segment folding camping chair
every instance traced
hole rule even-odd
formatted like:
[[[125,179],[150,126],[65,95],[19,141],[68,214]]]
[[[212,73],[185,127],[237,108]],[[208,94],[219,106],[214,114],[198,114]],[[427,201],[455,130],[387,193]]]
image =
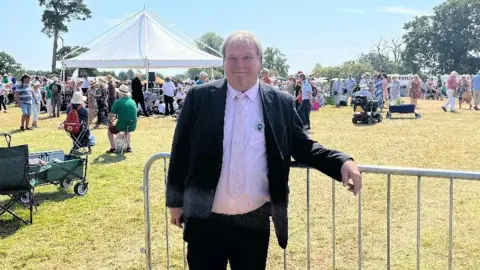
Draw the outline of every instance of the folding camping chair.
[[[10,147],[11,138],[9,134],[2,134],[6,139],[8,147],[4,148],[0,148],[0,195],[5,195],[11,198],[5,203],[0,203],[0,216],[7,213],[27,224],[32,224],[33,220],[33,213],[34,197],[33,188],[29,182],[29,158],[28,145],[25,145]],[[29,208],[30,215],[28,220],[21,217],[14,212],[14,206],[18,204]]]

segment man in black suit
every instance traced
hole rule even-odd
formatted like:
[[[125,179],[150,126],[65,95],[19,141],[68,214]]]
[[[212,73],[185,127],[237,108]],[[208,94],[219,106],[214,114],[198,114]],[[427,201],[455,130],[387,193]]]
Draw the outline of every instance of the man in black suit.
[[[285,249],[287,245],[288,227],[288,177],[292,157],[297,161],[313,167],[344,184],[356,195],[360,191],[362,182],[361,175],[356,165],[348,155],[329,149],[310,139],[303,131],[303,125],[296,111],[293,96],[275,89],[271,86],[258,81],[262,60],[262,47],[254,35],[244,31],[232,33],[224,42],[222,50],[226,79],[192,87],[188,93],[175,132],[167,182],[166,203],[171,213],[171,223],[179,227],[184,224],[184,240],[188,242],[188,253],[187,258],[190,269],[224,270],[229,262],[231,269],[265,269],[268,250],[271,215],[279,245]]]
[[[135,78],[133,79],[131,83],[132,93],[132,98],[135,102],[138,108],[139,103],[145,116],[148,117],[150,116],[147,111],[146,108],[144,98],[143,90],[143,86],[140,79],[141,74],[137,74]]]

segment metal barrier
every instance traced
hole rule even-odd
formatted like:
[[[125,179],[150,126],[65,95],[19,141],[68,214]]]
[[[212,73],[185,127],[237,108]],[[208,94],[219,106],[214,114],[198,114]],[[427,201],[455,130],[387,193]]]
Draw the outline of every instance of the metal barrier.
[[[416,209],[417,214],[416,217],[416,268],[420,270],[421,262],[420,258],[421,244],[421,183],[422,177],[437,178],[445,178],[449,179],[449,214],[448,253],[448,269],[453,270],[453,195],[454,179],[469,180],[475,180],[480,181],[480,172],[476,172],[411,168],[380,166],[360,165],[359,168],[362,173],[378,174],[387,175],[387,257],[386,268],[391,269],[391,211],[390,207],[391,201],[391,175],[412,176],[417,176]],[[143,189],[144,197],[145,225],[145,247],[140,250],[146,255],[147,270],[153,269],[152,260],[151,222],[150,213],[150,180],[149,175],[152,164],[159,159],[163,159],[163,170],[166,183],[167,171],[167,165],[166,160],[170,157],[170,153],[159,153],[152,156],[146,163],[144,169]],[[307,226],[307,245],[306,249],[307,263],[307,269],[310,269],[310,255],[311,251],[310,234],[310,168],[302,164],[294,162],[292,168],[305,168],[307,180],[306,182]],[[336,186],[339,183],[332,178],[332,269],[336,269]],[[358,193],[357,242],[357,268],[362,270],[362,192]],[[166,260],[167,270],[170,266],[169,233],[168,211],[165,212]],[[183,268],[186,269],[186,253],[185,244],[183,241]],[[286,258],[286,250],[284,250],[283,259],[284,269],[287,269]]]

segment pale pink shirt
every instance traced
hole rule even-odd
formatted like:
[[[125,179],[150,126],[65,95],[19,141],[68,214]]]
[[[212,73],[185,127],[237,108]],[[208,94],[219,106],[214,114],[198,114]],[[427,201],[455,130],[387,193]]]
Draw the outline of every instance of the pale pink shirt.
[[[229,178],[230,166],[231,146],[233,135],[233,126],[235,107],[235,98],[238,92],[228,84],[225,112],[224,125],[223,153],[221,175],[216,190],[212,211],[215,213],[231,215],[248,213],[258,208],[270,200],[270,194],[268,184],[268,168],[266,152],[265,129],[261,98],[259,88],[258,83],[243,93],[248,97],[244,99],[245,104],[244,111],[244,161],[244,174],[242,195],[237,198],[233,197],[229,191]]]

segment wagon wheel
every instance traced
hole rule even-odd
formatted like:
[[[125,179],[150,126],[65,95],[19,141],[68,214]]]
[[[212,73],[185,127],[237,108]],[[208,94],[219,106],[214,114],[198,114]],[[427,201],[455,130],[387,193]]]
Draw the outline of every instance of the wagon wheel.
[[[76,195],[82,196],[86,195],[88,191],[88,184],[86,183],[77,183],[74,187],[74,191]]]
[[[382,122],[383,118],[383,117],[380,113],[377,120],[377,122],[381,123],[379,122]]]
[[[353,124],[357,124],[357,120],[354,118],[352,118],[352,122]]]
[[[367,117],[366,122],[367,124],[371,124],[372,122],[372,117]]]
[[[25,204],[27,205],[30,204],[30,203],[32,199],[32,195],[30,193],[26,193],[20,197],[20,201]]]
[[[59,186],[63,189],[67,189],[71,187],[72,185],[72,181],[66,180],[62,180],[61,182],[60,180]]]

